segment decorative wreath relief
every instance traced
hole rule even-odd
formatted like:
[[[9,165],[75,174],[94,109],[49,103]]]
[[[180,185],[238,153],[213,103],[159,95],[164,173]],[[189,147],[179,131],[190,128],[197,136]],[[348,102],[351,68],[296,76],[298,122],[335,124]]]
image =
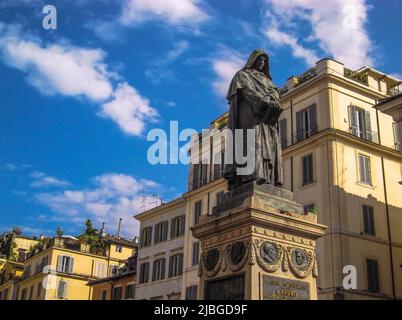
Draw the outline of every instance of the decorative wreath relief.
[[[293,247],[288,247],[286,252],[288,262],[289,262],[290,269],[295,276],[299,278],[305,278],[312,273],[314,277],[316,277],[317,271],[315,254],[304,249],[297,248]]]
[[[199,269],[199,274],[200,276],[205,273],[206,276],[209,277],[215,276],[219,271],[222,265],[222,259],[223,255],[222,248],[218,249],[219,248],[214,248],[202,253],[201,258],[201,263]]]
[[[248,259],[250,243],[249,242],[245,243],[244,241],[238,241],[232,244],[228,244],[226,247],[226,252],[227,262],[230,269],[233,272],[239,271],[244,266]]]
[[[281,245],[272,242],[261,240],[256,240],[254,243],[254,250],[256,254],[256,258],[257,262],[262,269],[268,272],[273,272],[277,271],[280,267],[283,259],[283,250]]]

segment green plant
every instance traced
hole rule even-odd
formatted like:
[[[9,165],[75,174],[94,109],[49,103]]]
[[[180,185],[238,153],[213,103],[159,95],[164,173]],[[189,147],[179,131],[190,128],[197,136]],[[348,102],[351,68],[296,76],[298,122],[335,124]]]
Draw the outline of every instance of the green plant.
[[[92,221],[88,218],[85,223],[86,228],[84,232],[80,237],[79,235],[79,240],[83,243],[89,245],[91,252],[95,252],[102,251],[106,247],[106,243],[105,240],[100,237],[97,229],[93,227]]]

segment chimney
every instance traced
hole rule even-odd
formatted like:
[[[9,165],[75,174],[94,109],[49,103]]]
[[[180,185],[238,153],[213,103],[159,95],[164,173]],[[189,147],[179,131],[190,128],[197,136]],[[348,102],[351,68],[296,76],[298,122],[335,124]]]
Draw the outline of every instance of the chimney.
[[[102,226],[102,227],[100,231],[100,235],[103,239],[106,235],[105,228],[105,224],[103,221]]]
[[[120,237],[121,226],[122,218],[120,218],[119,221],[117,235],[117,237]]]

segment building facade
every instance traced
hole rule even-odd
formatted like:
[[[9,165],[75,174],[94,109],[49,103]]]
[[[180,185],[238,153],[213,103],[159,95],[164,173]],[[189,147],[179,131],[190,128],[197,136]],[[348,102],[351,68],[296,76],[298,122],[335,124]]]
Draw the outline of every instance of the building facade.
[[[104,248],[94,249],[76,238],[69,236],[62,236],[47,239],[36,249],[31,252],[29,256],[24,262],[24,270],[21,279],[18,283],[18,289],[17,300],[91,300],[93,292],[92,287],[86,284],[90,281],[114,275],[123,266],[127,259],[135,254],[136,250],[136,246],[133,241],[105,234],[104,238],[106,245]]]
[[[396,132],[396,125],[391,116],[378,112],[374,107],[380,100],[398,94],[400,80],[368,67],[355,71],[346,68],[342,63],[329,59],[322,59],[312,68],[299,76],[290,78],[286,86],[281,88],[283,112],[279,123],[284,163],[284,188],[292,191],[296,201],[304,205],[304,211],[317,213],[318,223],[328,226],[326,234],[317,244],[317,254],[319,266],[318,295],[319,299],[402,299],[402,235],[399,231],[402,225],[402,187],[399,183],[402,179],[402,163],[399,151],[400,141]],[[226,182],[222,177],[224,141],[226,135],[227,113],[211,123],[209,134],[195,136],[191,150],[192,163],[189,174],[188,189],[180,201],[185,203],[186,224],[183,241],[183,273],[181,277],[181,298],[196,298],[192,293],[198,282],[197,265],[194,253],[198,250],[189,228],[205,216],[212,213],[212,208],[221,198],[226,188]],[[357,288],[347,290],[343,289],[344,270],[356,276]],[[154,222],[159,221],[158,215],[166,214],[169,206],[152,209]],[[150,248],[144,256],[152,256],[158,252]],[[141,231],[145,225],[141,219]]]

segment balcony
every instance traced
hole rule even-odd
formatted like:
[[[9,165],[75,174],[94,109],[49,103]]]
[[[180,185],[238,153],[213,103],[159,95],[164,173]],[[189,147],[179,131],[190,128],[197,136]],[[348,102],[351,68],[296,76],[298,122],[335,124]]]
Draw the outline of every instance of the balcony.
[[[295,78],[295,87],[300,85],[305,82],[317,76],[317,72],[316,67],[313,67],[302,74],[296,77]]]
[[[364,131],[359,129],[358,127],[352,126],[351,128],[350,126],[349,133],[351,133],[353,135],[362,139],[370,141],[378,144],[379,142],[378,133],[371,131],[366,130]]]
[[[293,137],[295,142],[297,143],[309,138],[317,133],[318,133],[318,126],[316,125],[310,125],[310,126],[301,130],[295,132]]]
[[[344,70],[344,75],[345,77],[358,82],[364,85],[368,86],[368,77],[366,73],[357,72],[352,70],[345,67]]]

